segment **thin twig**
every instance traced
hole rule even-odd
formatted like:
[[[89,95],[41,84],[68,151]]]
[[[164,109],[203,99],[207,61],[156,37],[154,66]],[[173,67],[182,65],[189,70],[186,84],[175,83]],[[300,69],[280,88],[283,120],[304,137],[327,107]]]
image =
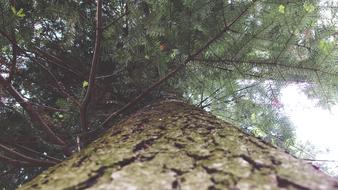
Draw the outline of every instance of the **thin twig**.
[[[44,165],[53,165],[57,163],[57,162],[45,160],[42,160],[34,158],[28,156],[23,154],[16,151],[12,148],[9,147],[2,144],[0,144],[0,149],[16,157],[16,159],[19,159],[26,162],[34,163]]]
[[[42,153],[27,147],[19,144],[14,144],[14,146],[24,150],[25,151],[30,152],[28,153],[34,154],[39,156],[44,157],[52,161],[57,162],[61,162],[63,161],[59,159],[51,156],[46,155]]]
[[[125,12],[122,14],[117,18],[110,23],[103,27],[102,29],[103,31],[107,29],[108,28],[113,25],[125,16],[128,15],[129,12],[125,11],[127,12]]]

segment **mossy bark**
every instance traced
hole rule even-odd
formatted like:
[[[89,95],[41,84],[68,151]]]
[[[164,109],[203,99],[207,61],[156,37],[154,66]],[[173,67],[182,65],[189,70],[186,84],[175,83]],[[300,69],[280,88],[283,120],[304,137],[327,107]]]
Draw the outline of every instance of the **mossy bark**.
[[[148,106],[115,126],[104,135],[79,153],[67,160],[49,169],[31,181],[23,185],[20,189],[65,189],[69,190],[82,189],[93,189],[97,190],[104,189],[120,190],[127,189],[153,190],[166,189],[198,190],[217,189],[256,189],[260,190],[267,189],[338,189],[338,182],[334,179],[317,170],[312,166],[297,159],[277,148],[244,133],[234,126],[218,119],[214,116],[204,111],[183,102],[167,100]]]

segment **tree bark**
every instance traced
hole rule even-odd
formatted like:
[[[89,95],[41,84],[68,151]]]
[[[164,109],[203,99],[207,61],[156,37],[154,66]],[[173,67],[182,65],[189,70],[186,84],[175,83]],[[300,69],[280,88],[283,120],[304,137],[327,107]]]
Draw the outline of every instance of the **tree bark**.
[[[219,119],[212,115],[200,109],[183,102],[172,100],[166,100],[148,106],[116,125],[105,134],[79,153],[75,154],[69,159],[49,169],[21,187],[20,189],[65,189],[69,190],[82,189],[111,189],[115,190],[134,189],[146,190],[151,189],[192,189],[206,190],[213,189],[259,189],[298,189],[302,190],[315,189],[338,189],[338,181],[318,170],[314,167],[261,140],[244,133],[236,127]]]

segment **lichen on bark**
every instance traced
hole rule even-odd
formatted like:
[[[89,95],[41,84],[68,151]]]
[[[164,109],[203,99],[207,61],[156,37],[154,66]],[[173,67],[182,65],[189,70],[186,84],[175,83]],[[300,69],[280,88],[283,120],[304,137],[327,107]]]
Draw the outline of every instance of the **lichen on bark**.
[[[151,189],[241,189],[300,189],[304,190],[311,189],[338,189],[338,181],[317,170],[312,166],[297,159],[279,149],[260,140],[244,133],[236,127],[219,119],[205,111],[180,101],[166,100],[146,107],[113,127],[103,136],[84,149],[67,160],[49,169],[31,181],[23,185],[20,189],[65,189],[69,190],[84,189],[111,189],[115,190],[132,189],[146,190]]]

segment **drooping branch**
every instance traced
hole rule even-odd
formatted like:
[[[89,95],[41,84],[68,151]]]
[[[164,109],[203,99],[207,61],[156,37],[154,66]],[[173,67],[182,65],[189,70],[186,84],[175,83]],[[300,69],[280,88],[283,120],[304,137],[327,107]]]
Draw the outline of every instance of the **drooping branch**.
[[[2,144],[0,144],[0,150],[4,151],[5,152],[10,155],[11,155],[16,159],[20,160],[21,161],[37,164],[48,166],[51,166],[56,164],[58,162],[46,160],[42,160],[34,158],[28,156],[18,152],[12,148],[9,147]]]
[[[59,159],[48,155],[42,153],[27,147],[22,145],[16,144],[14,144],[15,147],[19,149],[23,149],[21,150],[24,151],[30,154],[40,156],[38,157],[43,157],[47,159],[57,163],[63,161]]]
[[[69,110],[56,108],[45,105],[43,105],[33,102],[31,102],[33,106],[39,109],[41,109],[45,111],[54,112],[69,112]]]
[[[320,69],[321,68],[316,68],[300,65],[295,65],[289,64],[291,65],[275,62],[273,62],[261,60],[239,60],[221,59],[194,59],[194,61],[209,63],[222,63],[231,65],[234,64],[249,64],[257,66],[263,66],[272,67],[276,66],[286,68],[295,69],[313,72],[317,72],[333,76],[338,76],[338,73],[336,73]]]
[[[81,79],[83,79],[83,75],[80,73],[66,66],[66,65],[63,60],[62,60],[55,56],[38,48],[34,47],[32,48],[32,52],[33,52],[41,57],[45,60],[54,65],[68,72]]]
[[[14,88],[12,84],[7,81],[1,74],[0,77],[0,83],[3,87],[10,95],[14,97],[14,98],[24,109],[28,114],[32,122],[33,123],[41,127],[47,134],[55,143],[60,145],[64,145],[65,143],[48,125],[46,121],[42,118],[40,114],[34,110],[32,104],[27,100]]]
[[[43,166],[48,167],[52,165],[47,164],[49,165],[44,165],[40,163],[32,163],[25,161],[23,161],[11,158],[6,156],[0,155],[0,160],[13,166],[18,167],[39,167]]]
[[[213,43],[219,39],[221,37],[222,37],[225,32],[229,31],[230,27],[238,21],[249,9],[256,1],[257,0],[253,0],[253,3],[241,12],[232,22],[227,25],[217,34],[200,48],[194,52],[194,53],[187,57],[185,61],[163,77],[149,87],[138,96],[127,104],[118,110],[109,115],[102,123],[101,125],[104,126],[114,117],[118,115],[137,103],[141,100],[147,95],[154,89],[159,86],[173,76],[179,71],[186,66],[189,62],[193,60],[204,51]]]
[[[99,0],[97,1],[96,18],[97,22],[96,23],[96,36],[95,43],[94,52],[91,64],[91,66],[88,83],[88,87],[84,98],[80,106],[80,121],[82,129],[87,130],[88,130],[87,112],[88,106],[92,97],[95,84],[96,70],[97,66],[99,62],[102,33],[102,2],[103,1]]]
[[[126,11],[117,18],[110,23],[103,27],[102,29],[103,31],[107,29],[116,23],[125,16],[129,14],[129,13],[130,12]]]
[[[17,51],[22,53],[33,62],[37,64],[38,65],[49,74],[51,78],[54,82],[57,87],[57,88],[62,95],[69,99],[74,103],[79,106],[80,105],[79,101],[75,98],[69,93],[66,90],[62,82],[59,80],[57,78],[49,68],[44,65],[37,59],[28,54],[26,50],[22,48],[13,41],[5,31],[0,30],[0,34],[13,44],[16,47]]]

